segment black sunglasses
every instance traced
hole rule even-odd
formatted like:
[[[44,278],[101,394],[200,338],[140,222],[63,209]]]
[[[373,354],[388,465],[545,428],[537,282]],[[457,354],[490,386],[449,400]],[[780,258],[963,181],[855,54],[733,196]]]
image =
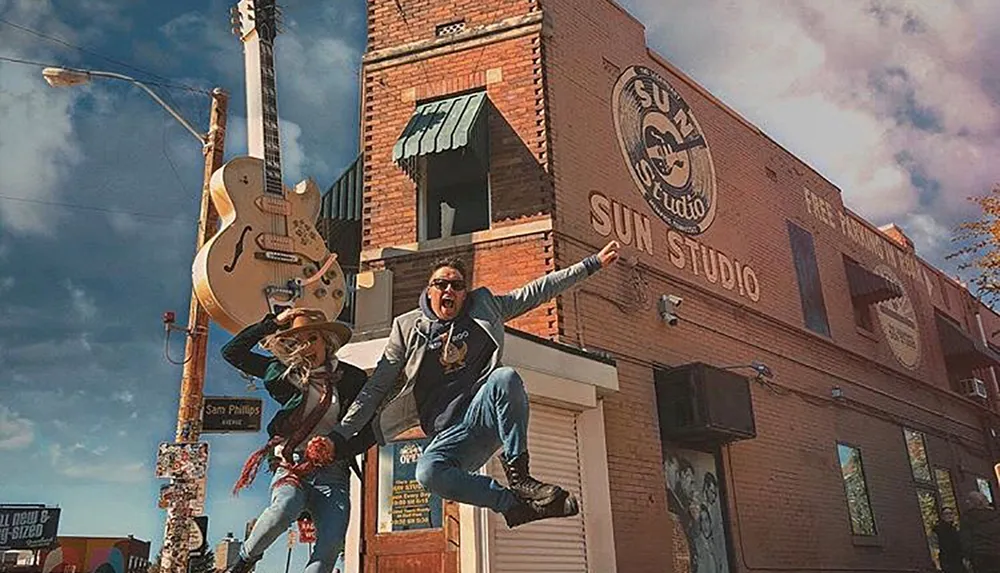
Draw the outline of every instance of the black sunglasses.
[[[465,281],[460,279],[458,280],[436,279],[430,282],[430,286],[434,287],[441,291],[445,291],[449,286],[456,291],[463,291],[466,289],[466,285]]]

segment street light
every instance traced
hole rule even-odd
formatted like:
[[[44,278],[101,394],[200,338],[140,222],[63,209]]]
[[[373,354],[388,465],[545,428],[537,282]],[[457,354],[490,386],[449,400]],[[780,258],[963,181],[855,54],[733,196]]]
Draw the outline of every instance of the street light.
[[[103,77],[123,80],[129,82],[145,91],[150,96],[204,145],[208,143],[208,136],[199,132],[177,112],[166,103],[148,86],[132,77],[112,72],[88,70],[81,70],[57,67],[47,67],[41,72],[45,80],[51,87],[72,87],[86,84],[90,82],[92,77]]]
[[[214,235],[218,225],[218,214],[211,201],[210,186],[211,177],[223,164],[228,94],[220,88],[213,89],[209,131],[205,134],[200,133],[175,110],[168,105],[149,87],[132,77],[112,72],[49,67],[42,72],[47,83],[54,87],[69,87],[87,84],[94,76],[127,81],[142,89],[201,142],[204,156],[203,184],[195,252],[200,251],[204,244]],[[201,420],[209,318],[192,288],[189,311],[184,363],[181,381],[175,444],[190,444],[199,442],[201,431]],[[171,495],[167,510],[167,520],[162,551],[161,571],[168,573],[182,573],[188,569],[188,553],[186,541],[191,523],[187,517],[189,498],[185,495]]]

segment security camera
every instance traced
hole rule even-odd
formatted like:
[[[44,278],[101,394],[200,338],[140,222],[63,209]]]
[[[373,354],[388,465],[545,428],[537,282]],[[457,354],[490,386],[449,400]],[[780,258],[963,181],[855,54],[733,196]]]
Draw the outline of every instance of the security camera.
[[[658,310],[661,319],[670,326],[676,326],[679,322],[679,318],[676,313],[677,309],[682,303],[683,299],[675,295],[662,295],[659,300]]]

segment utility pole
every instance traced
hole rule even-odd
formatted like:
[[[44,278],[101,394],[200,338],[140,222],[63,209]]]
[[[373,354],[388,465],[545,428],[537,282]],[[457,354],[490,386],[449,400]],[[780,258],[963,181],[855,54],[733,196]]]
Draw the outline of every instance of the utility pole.
[[[190,303],[183,369],[180,388],[180,395],[175,443],[195,443],[200,440],[209,316],[198,300],[192,287]],[[211,199],[210,186],[211,176],[223,166],[224,146],[229,95],[219,87],[212,91],[212,100],[209,129],[203,149],[204,159],[203,183],[195,253],[216,233],[218,225],[218,214]],[[182,573],[187,571],[189,558],[188,539],[193,516],[192,507],[195,501],[189,488],[181,488],[169,501],[162,554],[161,571],[165,573]]]

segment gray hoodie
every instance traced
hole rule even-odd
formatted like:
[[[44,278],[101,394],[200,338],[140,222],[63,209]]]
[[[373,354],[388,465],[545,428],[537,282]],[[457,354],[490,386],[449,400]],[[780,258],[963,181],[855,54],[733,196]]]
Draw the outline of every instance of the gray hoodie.
[[[372,425],[376,438],[381,445],[390,441],[403,432],[418,425],[420,420],[413,389],[428,342],[432,321],[426,317],[422,309],[418,308],[394,318],[387,345],[373,373],[334,431],[348,439],[358,433],[372,417],[376,418]],[[595,255],[567,268],[550,273],[504,295],[495,295],[484,287],[469,292],[465,302],[469,315],[475,323],[484,329],[496,345],[496,349],[477,383],[482,383],[491,372],[502,365],[504,333],[504,323],[526,313],[553,298],[602,268]],[[393,397],[379,410],[391,389]]]

